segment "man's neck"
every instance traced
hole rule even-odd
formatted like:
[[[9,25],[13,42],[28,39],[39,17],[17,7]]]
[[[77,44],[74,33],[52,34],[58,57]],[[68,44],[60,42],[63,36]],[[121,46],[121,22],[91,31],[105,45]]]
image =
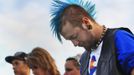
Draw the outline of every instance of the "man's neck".
[[[104,25],[102,26],[100,25],[96,25],[94,29],[95,36],[94,34],[95,38],[95,41],[93,46],[92,49],[96,49],[101,42],[106,30],[106,29]]]

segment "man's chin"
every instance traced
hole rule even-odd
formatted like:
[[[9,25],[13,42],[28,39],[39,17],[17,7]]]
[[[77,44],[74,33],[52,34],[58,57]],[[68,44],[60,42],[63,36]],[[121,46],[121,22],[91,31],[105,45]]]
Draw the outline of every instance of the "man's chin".
[[[88,46],[84,46],[80,45],[77,47],[83,47],[86,51],[90,51],[91,49],[92,48]]]
[[[90,51],[91,49],[92,48],[86,46],[84,47],[86,51]]]

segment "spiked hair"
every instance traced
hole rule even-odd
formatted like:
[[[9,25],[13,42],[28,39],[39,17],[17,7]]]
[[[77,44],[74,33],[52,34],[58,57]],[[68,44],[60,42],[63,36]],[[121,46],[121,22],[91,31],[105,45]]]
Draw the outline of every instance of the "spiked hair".
[[[96,12],[95,9],[95,4],[92,4],[91,1],[87,2],[85,1],[84,3],[84,0],[83,1],[81,0],[67,0],[67,2],[63,2],[59,0],[53,0],[51,12],[52,19],[51,20],[51,29],[53,33],[58,39],[61,43],[62,41],[60,33],[61,22],[60,18],[61,20],[61,16],[65,9],[71,5],[76,5],[81,7],[89,14],[87,15],[94,19],[95,17]]]

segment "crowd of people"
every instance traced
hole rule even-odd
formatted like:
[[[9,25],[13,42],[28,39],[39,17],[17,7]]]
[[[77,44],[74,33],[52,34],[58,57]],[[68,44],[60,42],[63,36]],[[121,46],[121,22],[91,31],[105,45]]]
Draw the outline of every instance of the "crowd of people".
[[[84,2],[84,0],[66,0],[69,2],[63,2],[59,0],[53,0],[52,6],[51,17],[51,23],[50,27],[52,28],[52,31],[61,43],[62,42],[61,35],[64,39],[72,41],[71,42],[76,46],[83,47],[85,50],[80,57],[80,61],[78,58],[74,57],[70,57],[65,60],[65,70],[64,75],[134,75],[134,34],[127,28],[122,27],[120,28],[108,28],[103,25],[99,24],[94,18],[95,14],[95,4],[93,4],[89,1]],[[54,59],[49,53],[47,50],[39,47],[35,47],[31,52],[27,54],[24,52],[16,52],[14,56],[8,56],[4,59],[9,63],[12,64],[14,72],[15,75],[30,75],[30,69],[31,69],[34,75],[61,75],[57,67]]]
[[[30,53],[21,52],[17,52],[12,56],[8,56],[5,58],[6,62],[10,63],[12,65],[14,72],[15,75],[30,75],[30,69],[31,69],[33,74],[36,75],[61,75],[56,65],[55,61],[48,51],[45,49],[38,47],[34,48]],[[79,59],[77,59],[81,57],[79,56],[81,55],[77,56],[77,58],[75,57],[71,57],[67,58],[65,65],[65,71],[64,75],[80,75],[80,68]]]

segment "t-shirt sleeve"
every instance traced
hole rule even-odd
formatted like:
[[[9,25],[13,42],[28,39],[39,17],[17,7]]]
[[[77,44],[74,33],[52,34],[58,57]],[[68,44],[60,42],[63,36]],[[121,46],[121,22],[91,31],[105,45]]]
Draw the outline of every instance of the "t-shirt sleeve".
[[[117,58],[119,62],[119,64],[120,64],[122,69],[125,73],[130,74],[131,71],[134,67],[134,35],[126,31],[122,30],[118,30],[115,34],[115,45],[117,49],[116,52],[118,57]]]

